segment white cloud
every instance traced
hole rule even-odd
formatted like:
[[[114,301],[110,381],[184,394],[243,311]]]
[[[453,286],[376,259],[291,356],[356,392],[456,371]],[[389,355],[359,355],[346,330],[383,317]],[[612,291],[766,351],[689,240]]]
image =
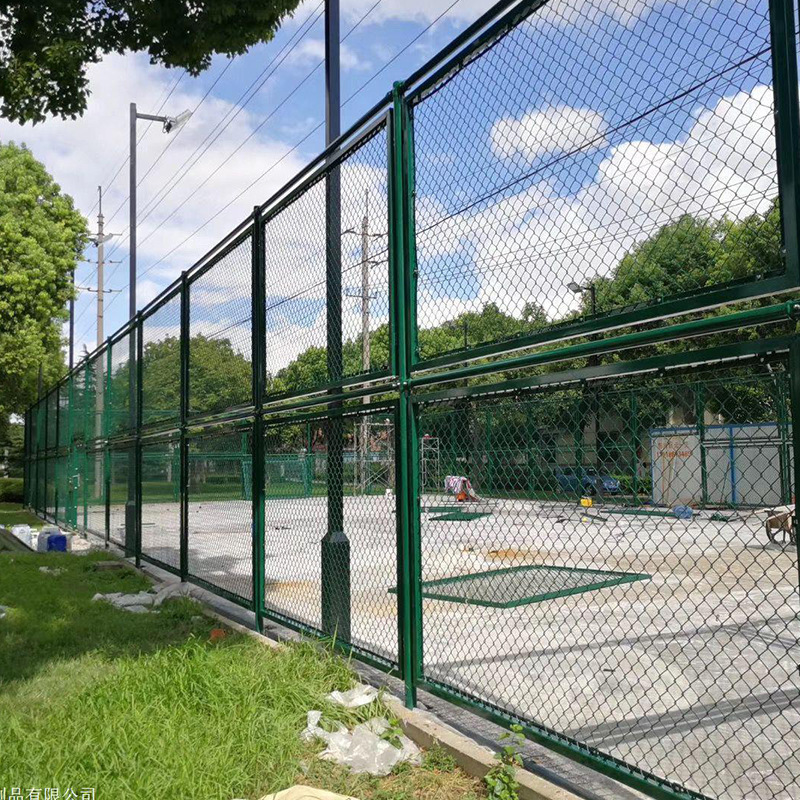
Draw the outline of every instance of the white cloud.
[[[491,140],[493,152],[499,157],[508,158],[520,157],[526,161],[531,162],[548,153],[568,152],[578,148],[602,148],[607,144],[605,133],[607,128],[603,115],[595,111],[562,105],[542,109],[528,113],[518,119],[508,117],[498,120],[491,128]]]
[[[212,246],[252,210],[253,204],[263,201],[293,177],[304,164],[300,152],[285,156],[290,146],[277,137],[269,123],[254,135],[222,169],[211,174],[233,150],[251,134],[263,118],[244,108],[232,119],[238,107],[211,94],[171,144],[157,124],[138,123],[144,135],[138,147],[139,176],[143,176],[169,143],[169,149],[139,187],[139,308]],[[36,126],[22,126],[0,119],[0,141],[25,142],[87,216],[97,198],[97,185],[106,184],[127,155],[129,103],[136,100],[140,112],[155,113],[179,73],[151,66],[143,55],[111,55],[90,70],[91,95],[86,113],[77,120],[50,119]],[[127,269],[127,166],[103,198],[107,231],[121,234],[106,249],[106,256],[126,263],[107,265],[111,288],[125,285]],[[189,173],[159,207],[145,220],[148,204],[221,119],[232,120]],[[198,106],[204,90],[185,77],[170,97],[162,113],[175,113]],[[155,269],[143,276],[145,270],[269,168],[270,173]],[[122,294],[111,304],[112,295],[108,297],[107,334],[116,329],[126,318],[127,294]],[[86,309],[77,331],[82,334],[95,313],[85,305],[93,301],[84,295],[79,304]],[[185,199],[183,207],[164,224],[167,215]],[[114,255],[109,254],[117,243],[123,243]],[[94,229],[97,221],[93,214],[89,226]],[[85,337],[91,341],[94,332],[88,331]],[[87,257],[96,256],[92,248]]]
[[[291,50],[287,62],[293,64],[303,66],[312,66],[324,60],[325,54],[325,43],[323,39],[304,39]],[[342,69],[356,71],[369,70],[372,66],[370,61],[361,57],[347,44],[341,44],[340,49],[340,64]]]
[[[743,218],[755,212],[764,213],[777,193],[771,88],[759,85],[750,92],[739,92],[698,113],[687,134],[674,142],[656,143],[638,140],[618,143],[601,162],[595,179],[574,195],[558,196],[546,181],[496,200],[473,213],[457,215],[418,239],[422,289],[418,311],[423,326],[445,320],[441,310],[450,300],[468,297],[472,308],[479,309],[487,302],[495,302],[506,312],[520,315],[526,300],[538,301],[552,318],[574,309],[577,299],[564,287],[571,279],[582,283],[610,272],[628,250],[685,213],[711,218]]]

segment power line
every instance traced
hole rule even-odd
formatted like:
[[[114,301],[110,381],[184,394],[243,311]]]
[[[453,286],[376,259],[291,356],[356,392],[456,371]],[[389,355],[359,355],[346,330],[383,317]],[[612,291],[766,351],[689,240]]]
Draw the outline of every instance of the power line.
[[[167,101],[171,97],[181,80],[186,74],[186,70],[183,70],[173,84],[166,95],[161,101],[158,110],[156,114],[160,113]],[[112,177],[105,186],[104,192],[107,192],[110,187],[116,179],[129,160],[129,154],[122,162]],[[137,144],[141,143],[142,139],[146,134],[153,123],[149,122],[138,139]],[[91,216],[98,207],[98,201],[96,201],[87,216]]]
[[[140,273],[140,277],[146,275],[226,210],[321,128],[324,123],[320,122],[241,191],[201,225],[164,255]],[[393,57],[353,92],[341,105],[344,106],[356,97],[362,90],[412,46],[462,0],[453,0],[450,4],[433,20],[396,53]],[[343,42],[366,18],[380,4],[381,0],[377,0],[367,12],[358,20],[341,40]],[[323,64],[324,60],[319,62],[295,89],[290,93],[289,97]],[[117,295],[108,303],[109,308],[120,295]]]
[[[242,111],[254,98],[266,82],[300,42],[310,31],[313,26],[322,15],[323,0],[317,6],[300,25],[297,30],[242,93],[235,103],[231,105],[204,138],[154,194],[143,209],[144,213],[140,221],[144,222],[152,213],[185,177],[219,137]],[[109,218],[114,218],[125,202]],[[115,246],[115,250],[122,246],[123,240]],[[279,58],[280,62],[271,70]],[[188,164],[188,168],[179,175]],[[245,99],[249,92],[250,96]]]
[[[312,69],[293,89],[250,133],[196,188],[165,218],[142,239],[142,243],[146,241],[161,227],[170,219],[222,168],[249,141],[306,82],[324,64],[324,60],[317,63]],[[350,29],[339,42],[343,44],[353,32],[372,12],[382,0],[377,0],[367,11]],[[148,211],[144,219],[151,215],[160,202]]]
[[[320,122],[278,159],[234,197],[184,239],[158,260],[145,269],[140,275],[146,275],[188,241],[207,225],[215,219],[255,185],[322,127],[324,123]],[[461,0],[453,0],[436,18],[402,48],[388,61],[341,103],[343,107],[357,96],[362,90],[412,46]],[[289,99],[294,92],[324,63],[323,59],[313,69],[282,103]],[[341,41],[344,41],[378,4],[378,0],[362,18],[351,29]],[[148,238],[170,218],[168,217],[148,234]],[[209,175],[205,182],[211,178],[222,165]]]

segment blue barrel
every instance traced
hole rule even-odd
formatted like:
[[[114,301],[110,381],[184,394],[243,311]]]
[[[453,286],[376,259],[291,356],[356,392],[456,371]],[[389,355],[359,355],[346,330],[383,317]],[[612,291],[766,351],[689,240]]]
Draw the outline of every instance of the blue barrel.
[[[67,539],[65,535],[61,533],[56,534],[49,534],[47,542],[47,552],[67,552]]]

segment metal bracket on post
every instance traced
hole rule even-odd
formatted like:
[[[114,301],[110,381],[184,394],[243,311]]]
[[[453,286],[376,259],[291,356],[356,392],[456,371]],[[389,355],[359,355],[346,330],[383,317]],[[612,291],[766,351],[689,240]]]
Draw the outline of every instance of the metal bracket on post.
[[[180,291],[180,405],[179,450],[180,463],[179,472],[180,529],[179,546],[179,565],[181,582],[185,582],[188,577],[188,458],[187,425],[189,406],[189,324],[190,320],[189,287],[186,272],[181,274]]]
[[[264,225],[260,208],[256,206],[253,213],[252,250],[252,323],[251,327],[252,345],[252,392],[255,412],[252,429],[252,467],[251,471],[252,485],[251,493],[252,503],[252,588],[256,630],[261,633],[263,629],[263,619],[265,568],[265,526],[264,429],[263,408],[266,391],[266,289]]]

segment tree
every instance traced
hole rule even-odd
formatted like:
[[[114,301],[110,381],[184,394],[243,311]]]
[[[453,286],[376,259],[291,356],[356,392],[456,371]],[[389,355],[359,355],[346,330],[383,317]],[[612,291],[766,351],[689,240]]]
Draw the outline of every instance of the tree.
[[[216,339],[196,334],[189,342],[190,359],[189,368],[190,413],[195,414],[214,412],[249,403],[252,389],[252,363],[235,349],[229,339]],[[143,422],[147,424],[162,420],[176,420],[180,413],[180,339],[176,336],[146,344],[143,349],[142,368],[142,382]],[[112,376],[112,396],[120,396],[122,404],[127,401],[128,379],[127,365]]]
[[[66,305],[73,292],[71,275],[88,239],[86,219],[74,208],[71,197],[61,193],[60,188],[27,148],[11,144],[0,145],[0,436],[8,424],[10,413],[21,414],[36,398],[39,366],[43,371],[43,386],[50,386],[64,373],[64,363],[61,348],[61,323],[66,317]]]
[[[209,0],[199,3],[188,0],[38,0],[12,0],[3,4],[0,25],[0,114],[12,120],[37,122],[49,115],[74,118],[85,111],[89,89],[86,74],[88,65],[100,61],[103,55],[111,52],[146,51],[152,64],[183,68],[193,76],[209,67],[213,53],[240,54],[257,43],[271,40],[284,18],[298,6],[300,0]]]

